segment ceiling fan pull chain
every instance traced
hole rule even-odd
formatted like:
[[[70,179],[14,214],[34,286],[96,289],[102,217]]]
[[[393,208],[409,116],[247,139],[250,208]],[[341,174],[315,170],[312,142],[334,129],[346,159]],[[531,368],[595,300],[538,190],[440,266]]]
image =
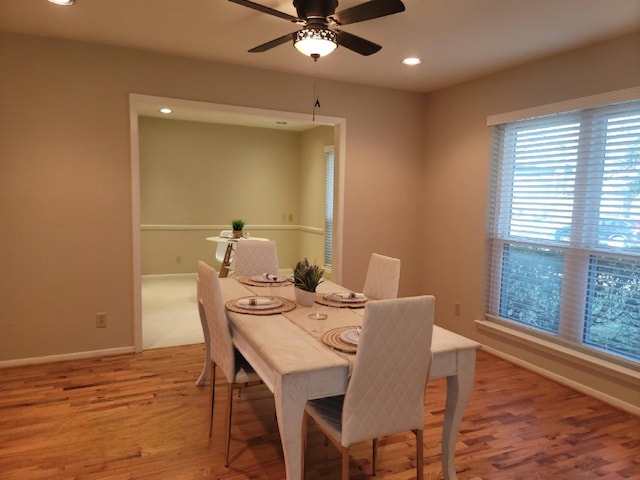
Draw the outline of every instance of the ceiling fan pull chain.
[[[320,108],[321,107],[319,99],[319,66],[317,60],[317,58],[314,58],[314,62],[316,66],[316,73],[314,81],[314,93],[315,101],[313,109],[312,120],[313,121],[315,121],[315,116],[316,108]]]

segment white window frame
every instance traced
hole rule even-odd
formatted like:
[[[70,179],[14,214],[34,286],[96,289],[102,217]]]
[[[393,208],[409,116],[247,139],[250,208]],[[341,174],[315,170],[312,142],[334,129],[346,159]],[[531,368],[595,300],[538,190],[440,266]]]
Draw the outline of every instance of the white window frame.
[[[562,336],[556,337],[531,331],[525,327],[510,321],[497,317],[499,297],[500,280],[492,279],[490,270],[487,274],[488,279],[487,298],[487,319],[496,324],[488,328],[494,328],[503,332],[510,329],[514,330],[516,336],[533,334],[538,337],[548,346],[550,338],[559,350],[568,347],[578,352],[582,355],[600,357],[600,352],[595,352],[581,345],[582,331],[582,325],[578,324],[570,325],[562,325]],[[488,126],[495,126],[546,115],[568,112],[576,110],[604,106],[615,103],[640,99],[640,87],[621,91],[604,94],[525,110],[492,116],[487,119]],[[499,264],[505,244],[512,241],[498,222],[493,233],[490,233],[488,240],[488,252],[494,263],[495,271],[500,271],[502,267]],[[573,243],[569,246],[557,245],[558,249],[568,252],[567,261],[574,263],[574,267],[567,270],[573,272],[580,272],[581,264],[585,269],[590,260],[590,253],[581,251],[580,246]],[[605,353],[606,358],[638,371],[638,363],[615,357],[611,358]],[[491,218],[500,215],[500,203],[490,206],[488,214]],[[578,318],[582,316],[570,313],[566,309],[571,307],[564,306],[565,310],[561,313],[561,318]],[[574,289],[572,295],[586,296],[585,285],[581,293],[580,288]],[[481,328],[487,328],[488,323],[480,321]],[[497,181],[494,174],[493,181]]]

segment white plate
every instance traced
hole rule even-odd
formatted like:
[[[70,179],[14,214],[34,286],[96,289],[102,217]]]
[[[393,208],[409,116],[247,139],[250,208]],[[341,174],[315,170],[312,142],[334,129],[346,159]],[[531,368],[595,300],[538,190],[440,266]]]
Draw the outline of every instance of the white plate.
[[[359,293],[345,292],[341,292],[339,293],[335,293],[331,294],[326,297],[327,299],[341,302],[350,303],[361,303],[366,301],[367,297],[363,294]]]
[[[255,275],[249,278],[256,282],[267,283],[274,283],[286,281],[289,277],[285,275],[260,274],[262,275]]]
[[[340,339],[349,344],[354,345],[358,345],[360,333],[360,329],[355,328],[348,330],[342,331],[339,335]]]
[[[239,299],[235,301],[235,305],[242,308],[251,309],[265,309],[276,308],[282,305],[282,301],[274,297],[261,297],[257,296],[255,297],[247,297]]]

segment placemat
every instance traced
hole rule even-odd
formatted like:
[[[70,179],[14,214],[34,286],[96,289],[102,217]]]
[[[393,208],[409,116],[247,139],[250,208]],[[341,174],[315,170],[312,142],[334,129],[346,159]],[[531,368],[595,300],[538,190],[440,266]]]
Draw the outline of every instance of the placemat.
[[[244,308],[237,305],[234,303],[239,299],[228,300],[225,305],[225,308],[233,312],[246,314],[259,315],[272,315],[290,311],[296,308],[295,302],[283,297],[276,296],[276,298],[283,303],[277,307],[266,309],[256,309]],[[245,296],[240,298],[246,298]]]
[[[330,294],[324,294],[318,293],[317,292],[315,302],[327,306],[341,308],[364,308],[369,300],[367,299],[361,302],[344,302],[327,296]]]
[[[343,341],[340,337],[340,333],[344,331],[353,329],[358,326],[348,326],[335,328],[330,330],[323,334],[321,338],[322,342],[330,347],[345,353],[356,353],[357,349],[357,346],[347,342]]]
[[[249,277],[245,277],[239,276],[240,277],[235,277],[238,282],[242,283],[247,285],[260,287],[279,286],[284,286],[292,284],[291,280],[287,279],[283,281],[273,282],[259,282],[254,280]]]

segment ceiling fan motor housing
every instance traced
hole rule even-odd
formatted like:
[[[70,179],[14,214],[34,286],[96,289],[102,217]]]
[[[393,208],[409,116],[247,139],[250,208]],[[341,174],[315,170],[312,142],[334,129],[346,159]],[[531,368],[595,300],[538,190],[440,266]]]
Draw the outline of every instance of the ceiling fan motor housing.
[[[294,0],[293,4],[297,12],[298,18],[303,19],[321,19],[324,21],[329,16],[334,14],[338,4],[338,0]]]

